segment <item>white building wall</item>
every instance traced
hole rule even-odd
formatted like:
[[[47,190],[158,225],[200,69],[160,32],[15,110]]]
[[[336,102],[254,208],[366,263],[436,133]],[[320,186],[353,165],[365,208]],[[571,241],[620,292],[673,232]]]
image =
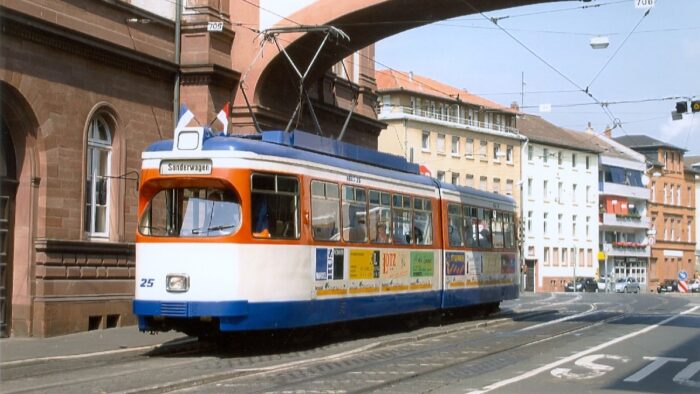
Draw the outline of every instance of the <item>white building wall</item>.
[[[128,2],[137,7],[145,10],[149,12],[174,21],[176,12],[175,11],[176,4],[175,0],[130,0]],[[183,0],[183,5],[185,2]]]
[[[537,259],[535,284],[537,288],[547,287],[546,278],[573,278],[574,274],[571,252],[572,247],[576,250],[576,260],[580,259],[578,250],[583,249],[583,263],[578,262],[574,275],[592,277],[596,275],[599,230],[598,223],[598,156],[592,153],[534,143],[529,143],[533,149],[533,158],[529,159],[527,146],[523,153],[523,196],[522,213],[525,227],[524,252],[525,260]],[[562,249],[567,248],[568,262],[554,261],[554,248],[559,248],[559,260],[562,260]],[[550,262],[547,266],[544,260],[545,248],[549,248]],[[576,215],[576,234],[573,233],[572,218]],[[544,217],[547,213],[547,234],[544,230]],[[572,154],[576,154],[576,167],[572,166]],[[562,165],[558,163],[559,151],[562,155]],[[562,215],[561,232],[559,228],[559,215]],[[588,218],[588,235],[586,235],[586,218]],[[560,181],[562,185],[562,191],[560,196],[559,189]],[[547,191],[545,194],[544,185],[547,180]],[[586,156],[590,157],[586,169]],[[544,157],[545,152],[549,155],[546,161]],[[528,231],[528,219],[531,223]],[[588,189],[588,200],[585,199]],[[534,249],[534,254],[529,252]]]
[[[264,30],[274,25],[283,20],[283,17],[287,17],[299,10],[308,6],[316,0],[296,0],[292,1],[288,0],[260,0],[260,30]]]

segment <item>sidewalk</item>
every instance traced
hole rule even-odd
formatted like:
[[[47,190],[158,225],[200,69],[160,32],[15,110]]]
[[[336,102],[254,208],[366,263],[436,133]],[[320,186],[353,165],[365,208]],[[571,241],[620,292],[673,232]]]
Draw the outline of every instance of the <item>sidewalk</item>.
[[[0,339],[0,365],[25,361],[40,359],[44,360],[48,359],[80,357],[82,355],[100,353],[113,353],[141,350],[145,352],[163,346],[177,345],[196,341],[196,338],[191,338],[181,333],[175,332],[159,333],[155,335],[140,332],[136,326],[97,330],[48,338],[6,338]]]

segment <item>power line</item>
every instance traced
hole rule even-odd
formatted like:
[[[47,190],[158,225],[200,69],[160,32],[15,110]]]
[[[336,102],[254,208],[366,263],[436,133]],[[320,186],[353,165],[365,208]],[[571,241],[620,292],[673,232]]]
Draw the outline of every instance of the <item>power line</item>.
[[[588,84],[586,90],[592,85],[603,71],[610,63],[620,51],[622,49],[629,38],[646,17],[649,15],[652,8],[649,8],[643,15],[637,23],[629,34],[628,34],[620,45],[594,77]]]
[[[675,96],[671,97],[654,98],[640,99],[629,100],[607,101],[602,101],[598,103],[579,103],[559,104],[555,104],[551,107],[562,108],[567,108],[584,106],[597,105],[601,105],[606,107],[610,105],[631,104],[635,104],[648,102],[667,101],[671,100],[688,99],[688,97],[680,96]],[[538,106],[523,106],[523,108],[538,108]]]
[[[576,93],[581,92],[578,90],[545,90],[541,91],[526,91],[527,94],[545,94],[566,93]],[[510,92],[488,93],[476,93],[468,92],[471,94],[481,96],[509,95],[520,95],[522,92]]]

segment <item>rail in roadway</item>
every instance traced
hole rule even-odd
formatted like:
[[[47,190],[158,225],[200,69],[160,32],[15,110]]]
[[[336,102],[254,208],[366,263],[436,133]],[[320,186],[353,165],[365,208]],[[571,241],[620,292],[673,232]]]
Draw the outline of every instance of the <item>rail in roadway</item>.
[[[187,346],[170,353],[137,352],[35,361],[2,366],[3,393],[37,392],[68,393],[97,392],[143,393],[188,392],[310,392],[424,392],[429,391],[482,393],[507,389],[546,371],[562,367],[568,362],[653,330],[661,324],[670,324],[687,310],[688,299],[659,296],[552,294],[543,296],[525,296],[518,301],[504,303],[500,313],[490,318],[471,321],[458,321],[439,327],[422,327],[406,332],[384,332],[368,337],[349,335],[324,345],[316,345],[314,338],[307,338],[307,346],[277,344],[282,348],[240,352],[203,346]],[[491,377],[526,359],[536,360],[539,366],[512,376]],[[542,349],[563,349],[554,360],[537,360]],[[573,352],[565,346],[579,342],[584,349]]]

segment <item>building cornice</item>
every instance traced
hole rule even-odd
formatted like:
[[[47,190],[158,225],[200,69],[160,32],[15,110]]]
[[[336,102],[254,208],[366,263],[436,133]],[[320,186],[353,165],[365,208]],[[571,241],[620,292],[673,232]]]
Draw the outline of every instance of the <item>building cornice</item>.
[[[114,255],[131,256],[135,254],[135,243],[129,243],[104,242],[90,241],[77,241],[53,239],[37,239],[34,243],[37,252],[41,252],[49,254],[54,254],[73,253]]]
[[[485,134],[523,141],[527,139],[524,136],[517,134],[492,130],[465,125],[458,123],[444,121],[428,118],[422,116],[400,113],[385,115],[380,114],[378,118],[381,121],[387,123],[398,120],[402,121],[404,120],[428,124],[437,125],[454,129],[469,131],[477,133]]]
[[[162,80],[171,80],[177,71],[177,65],[173,62],[151,56],[143,52],[114,44],[82,33],[67,29],[27,15],[19,13],[5,7],[0,7],[0,23],[2,35],[9,35],[41,45],[60,50],[62,52],[71,54],[102,63],[124,70]]]

